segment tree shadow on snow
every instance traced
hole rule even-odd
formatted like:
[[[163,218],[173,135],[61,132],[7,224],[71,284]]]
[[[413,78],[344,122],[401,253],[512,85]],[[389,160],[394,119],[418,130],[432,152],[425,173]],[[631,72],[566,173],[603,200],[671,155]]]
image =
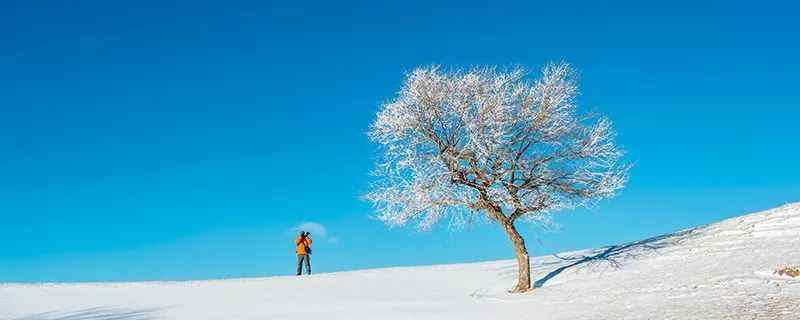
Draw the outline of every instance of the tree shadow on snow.
[[[626,260],[634,259],[642,255],[649,253],[668,247],[676,245],[690,238],[697,236],[704,227],[699,227],[653,237],[647,239],[596,249],[587,254],[583,254],[567,257],[554,256],[560,260],[554,263],[547,263],[544,265],[557,264],[565,264],[551,271],[541,278],[537,280],[533,284],[535,288],[541,288],[550,280],[564,271],[568,269],[575,269],[584,267],[603,266],[609,266],[615,269],[621,268]]]
[[[159,310],[158,308],[132,309],[109,307],[96,307],[71,311],[54,311],[35,314],[15,319],[13,320],[152,320],[157,319],[156,315]]]

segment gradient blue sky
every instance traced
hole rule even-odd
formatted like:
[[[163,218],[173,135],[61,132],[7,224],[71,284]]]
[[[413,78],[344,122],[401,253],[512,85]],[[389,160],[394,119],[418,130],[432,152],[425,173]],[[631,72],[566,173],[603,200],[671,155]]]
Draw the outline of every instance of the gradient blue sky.
[[[370,218],[371,207],[361,200],[377,150],[364,136],[380,102],[390,99],[399,88],[403,74],[418,65],[523,65],[537,69],[545,62],[566,59],[581,71],[582,108],[602,111],[614,121],[630,159],[636,163],[629,185],[620,196],[591,209],[560,213],[557,232],[524,227],[532,255],[538,255],[628,241],[800,200],[800,97],[797,5],[761,1],[744,6],[727,1],[647,4],[597,1],[508,4],[457,1],[435,5],[409,1],[345,3],[298,1],[294,4],[263,2],[137,2],[126,7],[113,1],[3,1],[0,5],[0,259],[0,281],[93,281],[190,279],[291,274],[293,270],[292,230],[303,221],[316,223],[315,271],[322,272],[382,266],[447,263],[512,258],[512,249],[499,228],[482,223],[452,234],[444,225],[430,233],[387,228]]]

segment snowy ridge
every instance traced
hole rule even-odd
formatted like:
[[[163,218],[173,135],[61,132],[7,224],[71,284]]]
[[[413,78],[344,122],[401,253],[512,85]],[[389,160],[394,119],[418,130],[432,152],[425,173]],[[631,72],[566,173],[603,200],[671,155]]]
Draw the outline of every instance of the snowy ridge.
[[[262,278],[171,282],[50,284],[0,284],[0,320],[220,319],[560,319],[800,319],[800,279],[772,275],[772,271],[783,265],[800,265],[800,202],[769,210],[730,219],[716,223],[630,243],[531,259],[536,289],[532,294],[512,295],[506,293],[516,279],[515,261],[503,261],[418,267],[403,267],[322,274],[300,279],[291,276]]]

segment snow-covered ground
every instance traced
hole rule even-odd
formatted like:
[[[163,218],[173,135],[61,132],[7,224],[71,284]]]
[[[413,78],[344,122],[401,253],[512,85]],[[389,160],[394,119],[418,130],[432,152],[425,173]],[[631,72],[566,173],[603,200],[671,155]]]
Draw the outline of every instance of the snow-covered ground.
[[[52,320],[237,319],[631,319],[800,319],[800,279],[775,276],[771,271],[783,265],[800,264],[800,202],[672,234],[615,246],[532,259],[537,289],[530,294],[511,295],[504,292],[515,282],[515,261],[504,261],[451,265],[378,269],[314,275],[310,277],[279,277],[206,281],[81,284],[0,284],[0,319]]]

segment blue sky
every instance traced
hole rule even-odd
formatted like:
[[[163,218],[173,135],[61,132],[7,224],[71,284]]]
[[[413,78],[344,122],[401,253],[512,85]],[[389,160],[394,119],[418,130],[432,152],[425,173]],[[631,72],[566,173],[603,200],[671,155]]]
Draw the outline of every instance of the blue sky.
[[[536,69],[548,61],[568,60],[581,71],[582,108],[606,113],[615,123],[621,143],[636,166],[623,194],[592,209],[559,213],[557,231],[524,226],[531,254],[538,255],[628,241],[800,200],[800,97],[796,6],[787,3],[673,2],[653,6],[632,2],[559,2],[504,4],[460,1],[435,5],[420,2],[331,4],[301,1],[296,4],[262,2],[139,2],[126,6],[105,1],[73,3],[6,1],[0,3],[0,256],[0,281],[97,281],[191,279],[292,274],[294,260],[291,239],[298,224],[312,223],[317,236],[314,263],[317,272],[399,265],[435,264],[512,258],[511,246],[496,226],[481,223],[453,233],[445,225],[426,234],[409,229],[389,229],[369,217],[372,208],[358,198],[366,189],[377,149],[364,135],[380,103],[394,96],[406,71],[428,64],[462,67],[477,65],[522,65]]]

